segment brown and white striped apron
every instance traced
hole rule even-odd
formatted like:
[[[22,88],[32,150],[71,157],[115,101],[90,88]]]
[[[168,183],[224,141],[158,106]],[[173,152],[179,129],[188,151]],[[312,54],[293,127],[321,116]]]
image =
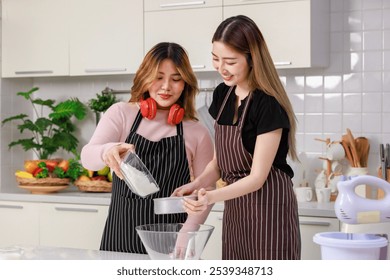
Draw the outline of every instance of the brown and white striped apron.
[[[188,214],[183,213],[155,215],[153,199],[159,197],[169,197],[175,188],[190,182],[190,173],[187,158],[183,132],[182,122],[176,125],[177,131],[177,135],[171,137],[163,138],[159,141],[151,141],[136,133],[138,127],[142,119],[142,116],[139,111],[125,142],[133,144],[138,155],[156,180],[160,189],[161,190],[145,198],[143,198],[131,192],[126,183],[113,174],[113,184],[110,207],[100,247],[100,250],[147,254],[147,253],[135,229],[139,225],[157,223],[184,223]]]
[[[237,198],[225,201],[224,206],[222,244],[222,258],[229,260],[277,260],[300,259],[300,252],[301,248],[297,201],[293,191],[293,185],[290,177],[279,169],[272,167],[265,183],[259,190]],[[242,129],[251,98],[251,93],[249,96],[237,126],[231,125],[219,125],[218,120],[232,91],[231,87],[218,113],[215,124],[215,139],[217,159],[222,179],[229,184],[233,183],[250,174],[253,156],[244,148],[241,136]]]

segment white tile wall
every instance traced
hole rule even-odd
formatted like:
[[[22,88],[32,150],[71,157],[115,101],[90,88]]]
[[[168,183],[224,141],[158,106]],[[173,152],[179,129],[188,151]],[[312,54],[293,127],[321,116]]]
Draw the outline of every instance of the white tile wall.
[[[388,124],[390,115],[390,0],[331,0],[330,66],[324,69],[307,69],[279,70],[280,76],[289,94],[298,119],[297,147],[299,152],[306,152],[311,162],[306,173],[312,183],[317,170],[322,168],[322,162],[317,158],[325,152],[324,142],[314,140],[328,138],[339,141],[347,128],[351,129],[355,137],[362,136],[368,137],[371,143],[369,163],[370,174],[376,174],[376,170],[379,165],[378,147],[381,142],[390,143],[390,125]],[[76,96],[86,102],[107,86],[116,89],[130,89],[133,76],[102,77],[42,78],[31,80],[27,79],[22,82],[3,80],[1,96],[1,118],[22,109],[13,96],[18,89],[35,85],[40,87],[40,95],[60,99],[69,96]],[[15,150],[8,152],[7,144],[16,130],[3,126],[1,133],[1,186],[12,181],[5,175],[17,168],[25,155]],[[91,113],[79,133],[81,146],[87,142],[94,129],[94,119]],[[216,73],[199,73],[200,87],[211,88],[221,81]],[[200,107],[204,101],[203,97],[198,99]],[[121,98],[125,100],[130,96],[122,94]],[[298,170],[297,164],[293,163],[294,169]]]

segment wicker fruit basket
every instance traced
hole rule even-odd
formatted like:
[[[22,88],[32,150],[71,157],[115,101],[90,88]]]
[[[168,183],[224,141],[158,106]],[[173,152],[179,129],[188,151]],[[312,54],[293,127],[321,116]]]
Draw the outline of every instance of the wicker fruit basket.
[[[42,178],[38,179],[34,178],[23,178],[16,176],[16,179],[19,184],[19,185],[30,186],[65,186],[69,185],[71,179],[67,178]]]
[[[105,181],[99,180],[92,181],[76,180],[74,183],[74,185],[78,187],[80,191],[89,192],[111,192],[112,188],[112,182]]]
[[[67,188],[69,186],[70,180],[69,178],[38,178],[40,179],[32,178],[24,178],[16,176],[16,179],[18,183],[18,187],[29,191],[33,194],[45,194],[54,193]]]

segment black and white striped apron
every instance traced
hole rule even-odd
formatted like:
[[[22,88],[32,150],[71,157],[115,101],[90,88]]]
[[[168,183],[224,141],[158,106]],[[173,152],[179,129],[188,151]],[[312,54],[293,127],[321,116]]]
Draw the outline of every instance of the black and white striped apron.
[[[300,259],[300,236],[297,201],[293,191],[293,185],[290,177],[279,169],[272,167],[265,183],[259,190],[237,198],[225,201],[224,206],[222,244],[222,259],[250,260],[257,259],[265,260],[288,259]],[[231,87],[226,97],[217,116],[215,124],[215,139],[217,159],[222,179],[229,184],[249,175],[251,170],[252,156],[244,147],[241,136],[242,129],[251,98],[251,93],[249,96],[237,126],[229,125],[219,125],[218,120],[232,91]]]
[[[181,223],[186,221],[187,213],[155,215],[153,199],[159,197],[169,197],[176,188],[182,185],[190,182],[190,173],[187,158],[183,132],[182,121],[176,126],[178,135],[164,138],[159,141],[151,141],[136,133],[138,127],[142,119],[139,111],[127,138],[126,143],[134,144],[136,152],[153,176],[158,184],[160,191],[145,198],[143,198],[131,192],[126,183],[113,174],[113,184],[111,201],[108,216],[102,238],[100,250],[147,254],[146,251],[139,237],[136,232],[135,227],[139,225],[155,223]]]

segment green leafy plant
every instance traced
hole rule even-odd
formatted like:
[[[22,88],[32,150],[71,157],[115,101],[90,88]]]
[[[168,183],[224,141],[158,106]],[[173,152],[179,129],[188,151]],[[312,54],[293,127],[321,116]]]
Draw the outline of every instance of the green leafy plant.
[[[7,118],[2,121],[2,125],[12,121],[19,121],[17,127],[21,134],[28,130],[32,137],[20,139],[9,143],[9,149],[20,144],[25,151],[32,150],[36,154],[39,159],[47,159],[60,149],[70,152],[77,156],[76,150],[79,142],[74,133],[77,127],[74,123],[74,119],[81,120],[85,118],[87,111],[86,106],[76,98],[72,98],[56,104],[56,101],[51,99],[43,100],[40,98],[34,98],[32,95],[40,89],[35,87],[26,92],[18,92],[17,95],[23,97],[30,102],[37,117],[34,122],[27,114],[20,114]],[[46,118],[43,114],[45,108],[52,110]]]
[[[109,91],[104,91],[100,94],[96,94],[96,98],[90,99],[88,105],[91,110],[95,113],[96,119],[96,124],[99,122],[100,118],[100,114],[104,112],[112,105],[118,101],[115,96],[114,94],[113,94]]]

